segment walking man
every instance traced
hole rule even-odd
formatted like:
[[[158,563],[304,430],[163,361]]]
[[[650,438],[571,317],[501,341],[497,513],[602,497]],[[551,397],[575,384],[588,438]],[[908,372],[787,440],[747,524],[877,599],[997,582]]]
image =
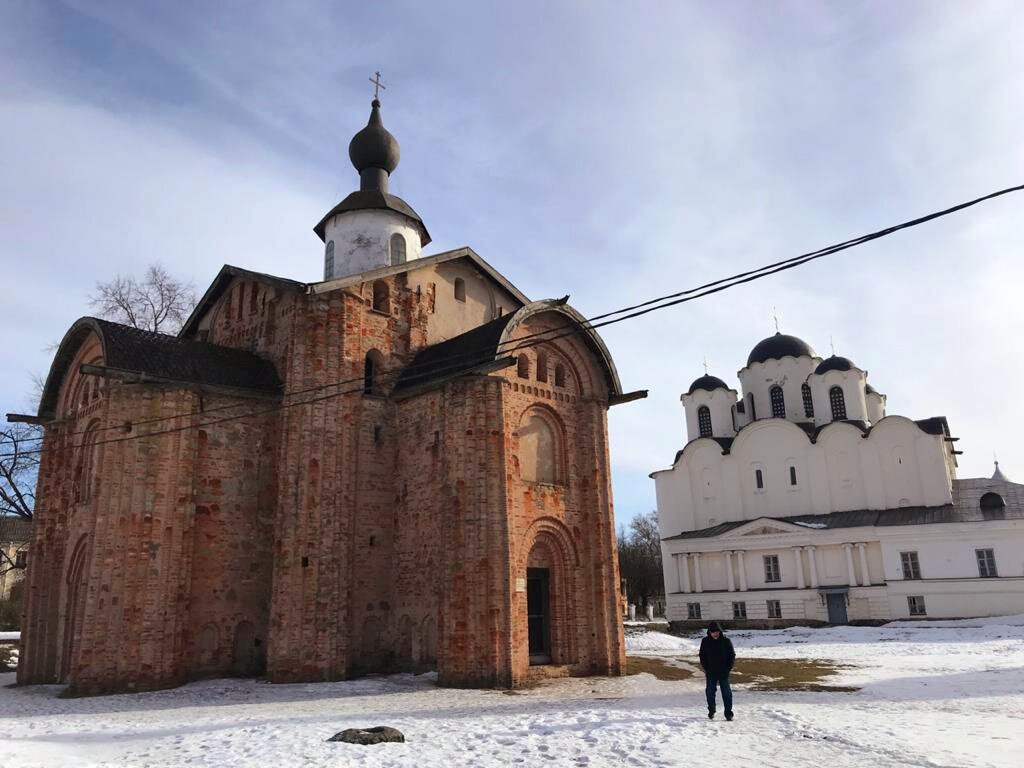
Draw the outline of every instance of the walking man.
[[[726,637],[719,622],[712,622],[707,631],[707,636],[702,639],[699,654],[700,664],[706,675],[706,694],[709,720],[714,718],[716,709],[716,688],[720,687],[726,720],[731,721],[733,717],[732,698],[729,676],[735,661],[735,652],[730,639]]]

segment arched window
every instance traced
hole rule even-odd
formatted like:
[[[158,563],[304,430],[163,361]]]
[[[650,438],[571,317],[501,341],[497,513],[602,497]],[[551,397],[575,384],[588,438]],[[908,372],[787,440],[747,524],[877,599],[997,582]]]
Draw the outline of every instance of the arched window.
[[[755,481],[757,490],[764,489],[764,485],[763,472],[761,469],[755,469]]]
[[[700,437],[711,437],[713,433],[710,409],[706,406],[700,406],[697,411],[699,434]]]
[[[406,252],[406,241],[403,235],[396,233],[390,237],[390,264],[393,266],[405,263],[407,259]]]
[[[75,488],[75,500],[80,503],[89,501],[91,494],[95,469],[95,462],[96,444],[99,432],[97,426],[99,422],[95,421],[88,426],[81,443],[79,463],[77,474],[77,482]]]
[[[797,478],[797,474],[795,466],[791,465],[789,468],[789,477],[791,486],[798,486]]]
[[[458,302],[466,302],[466,296],[465,281],[461,278],[455,278],[454,283],[454,297]]]
[[[814,418],[814,413],[813,402],[811,389],[807,383],[804,383],[801,388],[805,415],[808,418]]]
[[[364,394],[376,395],[381,394],[381,379],[383,358],[380,352],[376,350],[370,350],[366,355],[364,363]]]
[[[754,397],[751,392],[748,397],[749,397],[749,405],[750,417],[751,421],[756,420],[756,411],[755,406]]]
[[[387,283],[381,279],[373,283],[373,302],[372,306],[375,311],[390,313],[390,291]]]
[[[524,422],[519,431],[519,461],[521,477],[524,481],[553,484],[559,480],[557,471],[559,451],[555,430],[546,418],[537,413],[532,413]]]
[[[241,320],[243,315],[244,295],[244,285],[240,283],[236,286],[237,302],[236,311],[237,309],[236,319]]]
[[[785,418],[786,414],[784,395],[782,388],[779,386],[773,386],[770,391],[770,399],[772,411],[772,416],[776,418]]]
[[[548,382],[548,361],[547,354],[543,351],[538,351],[537,356],[536,380],[540,382]]]
[[[324,279],[328,280],[332,278],[334,271],[334,257],[335,245],[333,239],[327,243],[325,253]]]
[[[518,358],[517,363],[517,374],[519,378],[528,379],[530,374],[529,371],[529,359],[525,354],[521,354]]]
[[[845,420],[847,416],[843,391],[840,386],[834,386],[829,390],[829,395],[833,420]]]
[[[252,282],[250,285],[250,299],[249,314],[251,315],[256,313],[258,309],[258,286],[256,282]]]
[[[565,368],[561,363],[555,365],[554,382],[555,386],[560,387],[566,386],[566,379]]]

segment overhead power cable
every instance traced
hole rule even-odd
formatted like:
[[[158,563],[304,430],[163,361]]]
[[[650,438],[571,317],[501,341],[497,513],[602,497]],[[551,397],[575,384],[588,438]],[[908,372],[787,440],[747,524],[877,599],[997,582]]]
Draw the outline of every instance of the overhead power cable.
[[[1000,190],[951,207],[836,244],[717,280],[696,287],[673,293],[586,319],[581,325],[575,321],[499,343],[497,354],[490,352],[485,359],[466,360],[474,351],[431,361],[427,365],[432,373],[451,372],[473,368],[493,360],[502,353],[508,354],[522,349],[642,316],[655,311],[690,301],[806,264],[811,261],[851,248],[965,209],[978,204],[1010,193],[1024,190],[1024,184]],[[362,386],[351,390],[335,392],[323,397],[275,405],[268,408],[177,428],[133,435],[91,443],[97,445],[171,433],[230,421],[363,391]],[[287,393],[287,398],[364,381],[363,375]],[[132,427],[189,417],[179,414],[160,417],[133,423]],[[414,363],[390,374],[382,373],[381,377],[391,378],[414,371],[421,366]],[[202,417],[218,411],[244,407],[246,403],[235,403],[202,411]],[[437,369],[437,362],[459,361],[447,368]],[[100,428],[106,430],[123,429],[123,425],[112,425]],[[553,337],[548,335],[564,329],[569,332]],[[37,449],[18,453],[24,455],[42,452]],[[0,458],[10,458],[16,454],[0,454]],[[86,432],[80,431],[65,436],[77,436]],[[505,351],[501,347],[515,344]]]

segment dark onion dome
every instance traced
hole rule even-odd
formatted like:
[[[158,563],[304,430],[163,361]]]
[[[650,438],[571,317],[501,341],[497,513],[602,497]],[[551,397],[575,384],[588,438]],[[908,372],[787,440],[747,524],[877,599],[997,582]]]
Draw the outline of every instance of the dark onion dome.
[[[710,392],[719,389],[729,389],[725,382],[714,376],[706,374],[700,377],[693,382],[686,394],[690,395],[699,390],[704,390]]]
[[[815,370],[815,374],[823,374],[829,371],[839,371],[846,372],[856,367],[854,363],[847,358],[840,356],[833,355],[820,363]]]
[[[763,363],[771,359],[780,359],[787,356],[798,357],[804,356],[809,357],[816,357],[815,352],[808,343],[797,337],[777,332],[774,336],[764,339],[755,346],[748,357],[747,365],[749,366],[755,363]]]
[[[349,158],[358,172],[371,168],[379,168],[390,174],[397,167],[400,157],[399,144],[393,135],[384,128],[380,113],[380,102],[374,98],[368,124],[353,137],[349,146]]]

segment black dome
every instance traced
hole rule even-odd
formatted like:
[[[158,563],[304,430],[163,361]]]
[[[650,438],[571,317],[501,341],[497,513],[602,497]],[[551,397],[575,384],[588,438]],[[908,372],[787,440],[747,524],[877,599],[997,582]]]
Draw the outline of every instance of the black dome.
[[[787,356],[798,357],[804,356],[815,357],[815,351],[804,341],[794,336],[778,333],[773,336],[764,339],[755,346],[748,357],[747,365],[764,362],[771,359],[780,359]]]
[[[710,392],[719,389],[729,389],[725,382],[715,376],[709,375],[704,375],[694,381],[686,394],[692,394],[698,390],[705,390]]]
[[[815,370],[815,374],[823,374],[829,371],[848,371],[855,367],[855,364],[847,358],[839,356],[833,355],[820,363]]]
[[[349,154],[351,162],[360,173],[365,169],[372,168],[384,169],[389,175],[397,167],[400,157],[400,147],[394,136],[384,128],[379,110],[380,102],[375,99],[372,103],[371,113],[367,126],[355,134],[349,145]]]

